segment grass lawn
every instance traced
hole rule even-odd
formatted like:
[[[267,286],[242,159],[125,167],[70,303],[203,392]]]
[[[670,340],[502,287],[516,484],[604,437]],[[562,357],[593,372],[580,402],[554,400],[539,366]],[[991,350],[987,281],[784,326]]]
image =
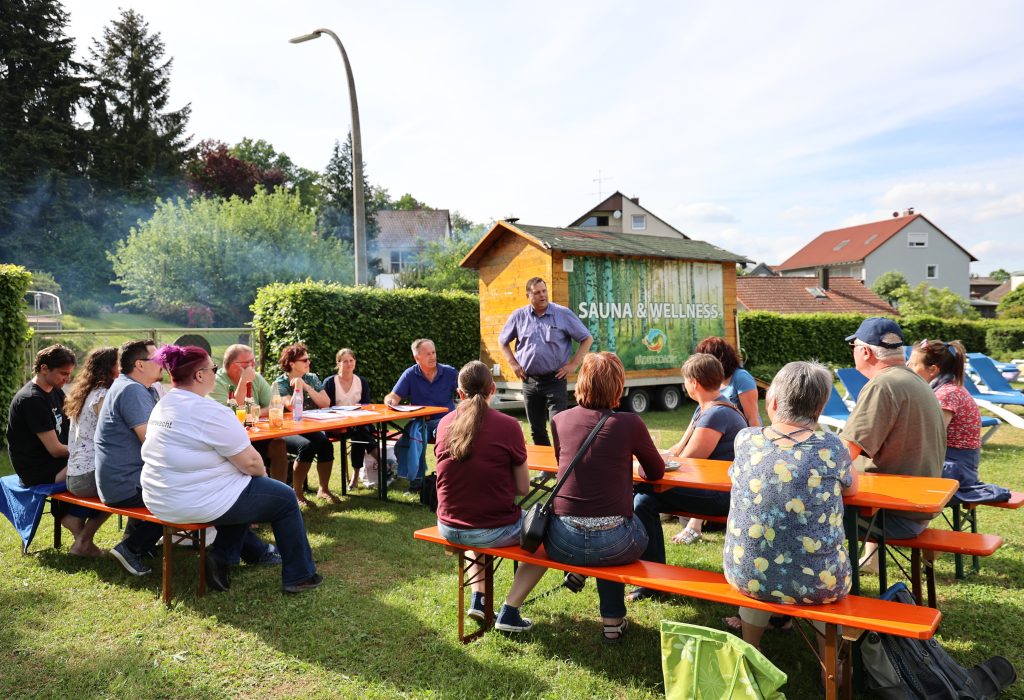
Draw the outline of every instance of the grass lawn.
[[[126,698],[396,698],[663,698],[658,621],[669,618],[719,628],[730,607],[681,599],[669,603],[647,601],[630,606],[631,629],[622,645],[609,647],[600,642],[597,597],[593,581],[578,595],[557,587],[562,577],[554,571],[543,579],[534,593],[554,592],[526,605],[524,612],[535,621],[535,630],[513,639],[494,632],[467,647],[457,641],[455,613],[456,561],[436,546],[412,540],[411,532],[435,522],[431,512],[406,502],[399,487],[392,502],[383,505],[363,489],[337,506],[322,505],[306,513],[313,551],[327,583],[319,590],[296,597],[283,597],[277,569],[241,567],[234,572],[231,591],[195,598],[196,558],[189,550],[179,550],[175,564],[176,605],[168,610],[158,601],[159,577],[130,578],[113,559],[82,560],[51,549],[51,521],[45,517],[29,557],[20,557],[20,542],[10,526],[0,526],[0,698]],[[1002,534],[1008,543],[985,561],[980,574],[954,583],[952,556],[943,556],[938,565],[939,605],[945,616],[939,636],[957,660],[967,665],[1000,653],[1024,671],[1018,635],[1024,610],[1024,513],[988,508],[981,512],[981,531]],[[790,698],[815,698],[817,669],[796,633],[768,632],[764,650],[791,678],[784,689]],[[1024,491],[1024,431],[1003,427],[983,450],[982,475],[988,480]],[[721,570],[722,533],[713,532],[695,546],[669,545],[669,563]],[[690,403],[677,413],[645,415],[657,443],[664,448],[679,438],[692,410]],[[120,539],[113,520],[100,531],[99,545],[110,548]],[[502,595],[508,588],[511,569],[506,563],[498,572],[496,588]],[[1024,698],[1024,683],[1018,683],[1004,697]],[[877,591],[877,578],[863,577],[864,592]],[[5,454],[0,460],[0,473],[11,473]],[[337,472],[332,486],[340,492]]]
[[[138,313],[124,313],[102,312],[94,317],[78,317],[67,314],[63,317],[71,322],[68,327],[80,328],[84,330],[97,329],[142,329],[174,327],[178,325],[150,315]]]

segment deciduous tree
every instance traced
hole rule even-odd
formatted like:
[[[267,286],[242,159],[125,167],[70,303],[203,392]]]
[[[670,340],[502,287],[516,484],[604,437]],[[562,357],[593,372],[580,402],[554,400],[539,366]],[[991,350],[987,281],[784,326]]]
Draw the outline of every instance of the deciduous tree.
[[[151,218],[134,227],[126,241],[120,242],[111,257],[117,278],[132,306],[163,314],[183,316],[189,308],[210,307],[218,324],[236,325],[250,318],[249,308],[259,287],[267,284],[309,279],[353,283],[352,249],[338,239],[321,237],[314,230],[314,215],[301,205],[298,196],[281,189],[270,193],[258,188],[251,200],[209,198],[161,200]]]

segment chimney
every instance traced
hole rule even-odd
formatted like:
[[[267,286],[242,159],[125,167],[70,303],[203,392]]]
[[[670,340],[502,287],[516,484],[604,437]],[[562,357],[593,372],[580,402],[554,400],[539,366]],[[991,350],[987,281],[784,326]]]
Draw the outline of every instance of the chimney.
[[[629,198],[634,204],[639,205],[640,201],[638,196],[634,196]]]
[[[824,290],[829,291],[829,269],[825,267],[819,268],[818,278],[819,276],[819,287]]]

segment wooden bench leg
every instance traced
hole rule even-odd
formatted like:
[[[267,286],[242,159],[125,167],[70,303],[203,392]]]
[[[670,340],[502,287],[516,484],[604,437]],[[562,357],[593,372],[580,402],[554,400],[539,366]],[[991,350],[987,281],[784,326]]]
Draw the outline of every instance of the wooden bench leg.
[[[935,572],[934,567],[934,552],[926,552],[925,555],[932,555],[930,556],[925,556],[924,565],[926,580],[928,607],[937,609]]]
[[[922,564],[922,551],[918,548],[911,549],[911,575],[912,593],[918,606],[922,604],[922,574],[921,570]]]
[[[458,632],[460,641],[465,644],[483,636],[487,629],[493,626],[495,617],[493,607],[493,580],[494,558],[486,555],[477,555],[473,558],[468,551],[461,551],[459,557],[458,623]],[[465,634],[465,594],[467,590],[472,590],[471,586],[474,581],[470,575],[470,568],[471,564],[480,564],[484,570],[485,619],[481,628],[470,634]]]
[[[172,592],[173,562],[173,529],[165,525],[163,528],[163,560],[162,583],[162,597],[165,605],[170,606],[171,602]]]
[[[827,624],[825,631],[825,657],[824,661],[826,681],[826,700],[839,700],[839,671],[838,658],[841,639],[837,633],[837,627],[833,624]]]
[[[50,507],[54,522],[53,545],[55,549],[60,549],[61,545],[62,533],[61,525],[59,516],[55,508],[56,504],[54,500],[50,499]],[[23,554],[25,553],[23,549]]]
[[[202,528],[198,533],[199,572],[198,592],[197,597],[203,597],[205,593],[206,589],[206,529]]]
[[[343,434],[338,440],[339,448],[341,480],[341,492],[343,496],[347,495],[348,481],[349,461],[347,447],[347,437]]]

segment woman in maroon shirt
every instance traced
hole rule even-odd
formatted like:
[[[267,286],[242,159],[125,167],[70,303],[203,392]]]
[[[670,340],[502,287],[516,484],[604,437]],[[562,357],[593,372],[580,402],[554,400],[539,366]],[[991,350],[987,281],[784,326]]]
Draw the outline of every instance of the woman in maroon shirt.
[[[560,477],[572,461],[580,447],[602,416],[609,416],[555,498],[552,518],[545,540],[546,554],[555,561],[576,565],[609,566],[630,563],[638,559],[647,546],[648,536],[642,524],[633,514],[632,460],[638,458],[642,477],[659,480],[664,474],[665,464],[641,419],[636,414],[611,412],[620,402],[624,386],[624,368],[620,359],[610,351],[587,354],[580,369],[575,389],[576,407],[560,413],[552,419],[552,430]],[[600,579],[597,583],[605,642],[619,642],[627,629],[624,584]]]
[[[448,413],[438,425],[435,444],[439,532],[449,541],[483,548],[512,546],[519,543],[523,514],[514,499],[529,492],[529,474],[525,441],[518,421],[489,407],[496,388],[487,365],[472,360],[461,369],[458,379],[458,393],[461,401],[456,410]],[[508,632],[521,632],[532,628],[532,621],[521,617],[519,607],[547,569],[543,567],[521,563],[514,577],[512,587],[496,619],[495,628]],[[473,589],[468,616],[481,622],[485,619],[484,581],[480,567],[471,564],[469,574]]]

